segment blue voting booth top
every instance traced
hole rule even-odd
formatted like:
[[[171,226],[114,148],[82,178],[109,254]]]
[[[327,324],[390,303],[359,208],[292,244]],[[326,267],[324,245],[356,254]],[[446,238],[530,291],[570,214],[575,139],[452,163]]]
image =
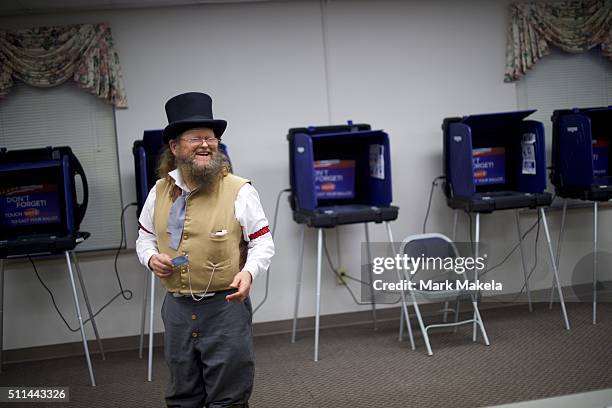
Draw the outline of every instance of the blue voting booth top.
[[[288,131],[291,195],[290,199],[294,221],[316,227],[331,227],[343,224],[390,221],[397,218],[398,207],[392,206],[392,185],[390,155],[390,146],[388,134],[381,130],[372,130],[370,124],[354,124],[350,121],[345,125],[293,128]]]
[[[550,177],[558,196],[566,198],[575,198],[593,201],[606,201],[612,198],[612,181],[609,162],[610,140],[612,129],[612,107],[596,107],[594,108],[579,108],[560,110],[555,110],[552,115],[553,131],[552,168]]]
[[[468,115],[461,117],[445,118],[442,125],[443,133],[443,166],[446,179],[445,190],[448,205],[453,208],[477,212],[489,212],[497,210],[548,205],[552,198],[550,194],[545,192],[546,184],[546,155],[543,123],[525,119],[536,110],[517,111]]]
[[[55,249],[70,249],[76,245],[75,240],[79,232],[79,227],[84,217],[88,200],[88,184],[82,167],[68,146],[0,152],[0,258],[35,252],[49,252],[51,246]],[[78,204],[74,179],[76,175],[80,176],[83,189],[83,202]]]

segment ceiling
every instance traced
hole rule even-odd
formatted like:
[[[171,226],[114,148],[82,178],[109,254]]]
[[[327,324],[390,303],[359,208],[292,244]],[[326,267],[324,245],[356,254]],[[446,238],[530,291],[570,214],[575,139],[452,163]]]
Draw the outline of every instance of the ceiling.
[[[118,9],[158,7],[201,4],[228,3],[255,2],[268,1],[266,0],[0,0],[0,16],[10,16],[34,14],[41,14],[67,12]]]

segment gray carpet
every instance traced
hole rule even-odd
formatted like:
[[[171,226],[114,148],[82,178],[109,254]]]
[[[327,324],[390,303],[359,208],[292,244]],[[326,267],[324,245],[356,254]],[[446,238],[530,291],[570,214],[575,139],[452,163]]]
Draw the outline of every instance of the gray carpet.
[[[471,327],[461,327],[457,333],[438,331],[431,335],[434,357],[427,356],[422,340],[417,330],[417,351],[411,351],[408,342],[397,343],[397,322],[382,323],[376,333],[367,325],[321,330],[320,362],[312,362],[313,342],[312,332],[301,332],[298,342],[291,345],[289,334],[256,337],[256,382],[251,404],[253,408],[303,407],[478,407],[575,393],[612,387],[612,304],[600,305],[598,326],[590,324],[591,310],[589,304],[568,304],[572,330],[565,331],[558,307],[550,312],[545,304],[537,304],[534,313],[528,313],[526,306],[484,311],[483,317],[492,345],[488,347],[471,342]],[[154,382],[146,382],[146,360],[138,360],[136,351],[109,353],[105,362],[94,357],[94,367],[98,387],[90,388],[84,358],[78,357],[7,365],[0,377],[0,385],[45,385],[70,386],[71,403],[63,405],[71,407],[163,407],[163,391],[167,375],[161,350],[156,350],[154,358]],[[47,402],[44,407],[62,406]],[[29,408],[35,404],[21,404]]]

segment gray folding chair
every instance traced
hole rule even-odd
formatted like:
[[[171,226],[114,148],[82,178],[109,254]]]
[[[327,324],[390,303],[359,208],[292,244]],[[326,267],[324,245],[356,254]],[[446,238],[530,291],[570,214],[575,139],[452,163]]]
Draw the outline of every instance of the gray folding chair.
[[[466,324],[478,324],[483,337],[485,344],[490,345],[481,317],[474,294],[465,288],[457,287],[456,282],[469,282],[466,273],[459,274],[452,270],[444,270],[432,268],[420,268],[415,271],[403,270],[405,281],[415,282],[415,289],[408,291],[410,296],[429,355],[433,355],[428,334],[429,329],[444,327],[451,327]],[[455,244],[445,235],[437,233],[427,233],[408,236],[402,242],[400,254],[416,258],[456,258],[460,256]],[[455,310],[455,322],[446,322],[435,324],[425,325],[420,310],[419,303],[443,302],[465,296],[470,298],[474,311],[471,319],[458,321],[458,306]],[[420,281],[443,282],[448,281],[456,284],[451,287],[443,290],[431,290],[420,286]],[[448,312],[447,305],[443,312]]]

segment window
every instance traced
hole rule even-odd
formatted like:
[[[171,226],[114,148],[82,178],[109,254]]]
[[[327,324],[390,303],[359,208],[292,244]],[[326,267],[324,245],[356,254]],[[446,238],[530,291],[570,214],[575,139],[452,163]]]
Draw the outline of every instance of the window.
[[[81,250],[106,249],[118,246],[121,230],[120,222],[121,204],[114,111],[112,106],[80,89],[71,80],[60,86],[44,89],[36,88],[20,83],[16,84],[6,98],[0,101],[0,145],[11,150],[52,146],[70,146],[84,168],[89,188],[89,201],[87,211],[80,229],[91,233],[91,237],[77,248]],[[81,184],[77,181],[77,196],[82,197]]]
[[[612,105],[612,62],[603,57],[599,49],[595,49],[581,54],[570,54],[551,47],[551,53],[540,60],[529,70],[523,79],[517,82],[517,93],[519,109],[537,109],[539,110],[528,118],[543,122],[545,128],[546,142],[549,152],[552,144],[552,126],[551,117],[554,110],[563,109],[596,107]]]

